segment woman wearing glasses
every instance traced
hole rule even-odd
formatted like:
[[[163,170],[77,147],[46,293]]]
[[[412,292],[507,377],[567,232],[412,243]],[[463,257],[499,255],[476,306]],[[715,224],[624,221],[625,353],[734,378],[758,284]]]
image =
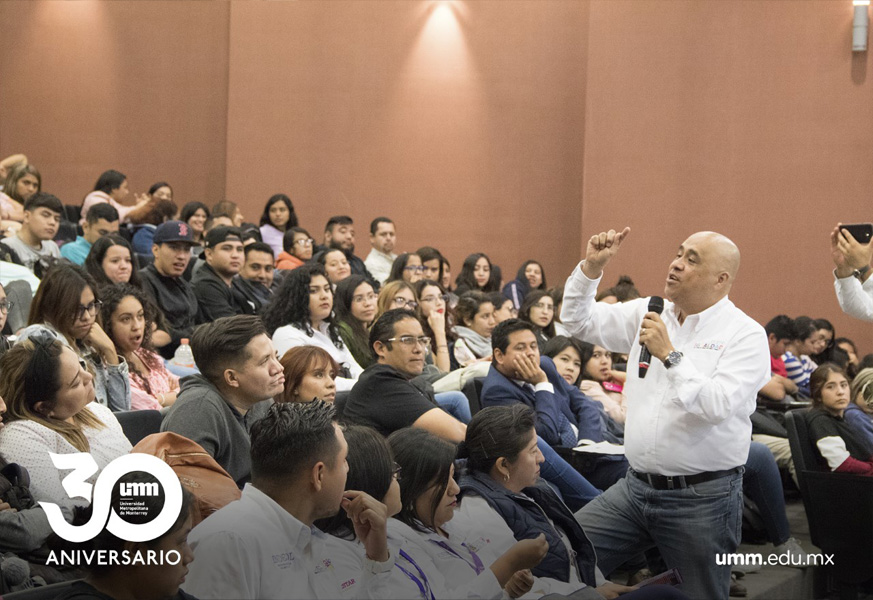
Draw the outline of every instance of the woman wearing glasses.
[[[340,373],[336,379],[337,391],[347,391],[351,389],[363,370],[342,340],[335,321],[333,310],[334,295],[332,286],[323,267],[318,264],[307,264],[290,272],[264,311],[263,320],[268,332],[272,337],[273,346],[281,357],[292,347],[311,345],[325,349],[340,366]]]
[[[95,292],[96,286],[93,279],[83,267],[71,264],[58,264],[50,268],[40,285],[32,302],[27,328],[22,331],[19,339],[25,339],[41,331],[48,331],[70,347],[85,363],[88,370],[94,377],[94,386],[97,402],[115,411],[130,410],[131,401],[128,364],[117,352],[114,344],[101,326],[97,319],[101,303]]]
[[[374,319],[377,308],[376,302],[378,297],[372,285],[363,275],[351,275],[340,282],[337,286],[335,292],[334,308],[337,319],[337,325],[341,338],[357,362],[362,368],[366,368],[375,361],[369,346],[369,328]]]
[[[284,251],[278,254],[275,267],[282,270],[292,270],[302,265],[312,258],[314,241],[310,235],[304,228],[294,226],[288,229],[285,233],[282,239],[282,244]]]
[[[519,311],[519,319],[532,325],[541,353],[546,342],[555,336],[555,326],[554,322],[555,310],[554,299],[544,290],[532,290],[525,298]]]
[[[415,292],[412,286],[403,280],[398,280],[387,283],[381,287],[377,302],[377,312],[374,321],[387,311],[398,308],[403,308],[415,312],[418,306]]]
[[[394,260],[387,282],[399,281],[401,280],[410,284],[414,284],[423,278],[424,268],[421,257],[414,253],[403,253]]]
[[[448,373],[451,369],[448,343],[455,340],[454,333],[450,333],[452,328],[450,315],[447,309],[448,295],[440,284],[432,280],[420,280],[413,286],[418,300],[424,334],[431,339],[431,351],[428,357],[437,368],[444,373]]]
[[[69,473],[57,470],[49,454],[89,453],[100,470],[116,458],[130,452],[131,446],[115,417],[109,409],[95,401],[94,379],[76,352],[66,343],[44,327],[18,343],[0,359],[0,395],[6,403],[6,411],[3,417],[4,426],[0,429],[0,453],[9,463],[18,463],[27,469],[31,478],[30,490],[36,501],[56,502],[69,520],[74,506],[86,506],[90,501],[80,498],[70,499],[61,483]],[[93,484],[97,478],[96,471],[86,481]]]

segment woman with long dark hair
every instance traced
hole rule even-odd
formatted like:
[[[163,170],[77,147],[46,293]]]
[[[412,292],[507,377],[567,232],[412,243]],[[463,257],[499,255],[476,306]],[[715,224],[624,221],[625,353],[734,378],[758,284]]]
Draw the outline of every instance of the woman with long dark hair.
[[[94,385],[97,402],[115,411],[130,409],[130,391],[128,365],[123,357],[119,356],[112,341],[98,321],[101,303],[95,282],[84,268],[76,265],[60,263],[52,267],[42,281],[32,302],[27,327],[19,334],[22,340],[46,330],[59,339],[83,359],[89,370],[95,377]]]
[[[128,197],[130,192],[127,177],[118,171],[114,170],[108,170],[101,174],[96,183],[93,190],[84,198],[81,212],[82,218],[79,224],[82,224],[90,208],[95,204],[103,202],[109,202],[119,212],[119,219],[122,223],[126,222],[133,211],[141,212],[151,200],[147,194],[136,195],[136,203],[132,206],[127,206],[121,203]]]
[[[279,256],[283,250],[283,237],[285,232],[299,224],[292,202],[286,194],[279,193],[270,197],[266,204],[259,223],[262,241],[270,245],[273,249],[275,256]]]
[[[192,254],[199,255],[202,251],[202,247],[205,241],[205,225],[211,214],[209,209],[204,203],[195,201],[186,203],[180,211],[179,220],[187,224],[191,230],[192,236],[198,246],[192,247]]]
[[[284,234],[282,240],[283,251],[276,255],[276,268],[282,270],[292,270],[302,265],[311,259],[313,254],[314,241],[308,231],[300,227],[295,226],[288,229]]]
[[[173,405],[179,390],[179,377],[169,372],[152,344],[152,335],[155,328],[155,308],[143,291],[129,284],[123,283],[105,287],[101,291],[103,303],[101,310],[102,321],[119,354],[127,361],[130,373],[131,405],[132,410],[152,409],[156,411]]]
[[[139,288],[142,287],[137,259],[129,242],[118,234],[109,234],[98,239],[92,246],[83,265],[99,287],[121,283],[129,283]]]
[[[422,326],[424,331],[424,335],[431,339],[431,351],[428,357],[439,370],[447,374],[451,369],[451,364],[448,345],[450,341],[454,341],[456,337],[452,331],[453,321],[447,306],[448,295],[442,285],[433,280],[423,279],[413,285],[420,310]]]
[[[541,351],[547,341],[555,336],[555,326],[554,322],[555,312],[554,299],[545,290],[532,290],[525,298],[519,311],[519,319],[532,325]]]
[[[370,281],[362,275],[350,275],[337,285],[334,298],[334,309],[337,320],[337,325],[341,338],[359,365],[365,369],[375,362],[369,344],[369,328],[374,319],[377,308],[377,296]]]
[[[494,281],[492,274],[492,264],[488,256],[482,253],[475,253],[468,256],[463,263],[461,271],[456,279],[456,289],[453,291],[459,296],[468,291],[478,291],[487,293],[494,291],[499,291],[499,281]]]
[[[323,267],[317,264],[307,264],[290,272],[285,278],[280,288],[266,308],[263,315],[264,324],[276,350],[281,356],[291,348],[304,345],[315,345],[327,351],[341,366],[341,374],[336,378],[338,391],[349,391],[363,371],[342,340],[334,319],[332,286]]]
[[[492,354],[491,339],[491,334],[496,325],[494,317],[494,306],[485,293],[474,291],[470,291],[461,295],[455,308],[455,314],[458,320],[453,329],[457,339],[454,345],[454,358],[460,367],[464,367],[481,360],[489,360]]]
[[[421,259],[418,254],[412,253],[402,253],[393,262],[389,276],[385,283],[402,280],[412,285],[421,280],[423,276],[424,269]]]

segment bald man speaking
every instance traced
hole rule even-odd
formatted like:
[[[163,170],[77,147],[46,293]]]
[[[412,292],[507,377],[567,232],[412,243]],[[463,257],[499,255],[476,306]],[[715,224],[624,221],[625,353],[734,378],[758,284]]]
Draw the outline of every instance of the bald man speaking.
[[[685,583],[679,588],[695,599],[728,599],[730,583],[730,565],[717,565],[716,555],[734,553],[741,539],[743,466],[747,461],[751,437],[750,416],[755,409],[757,391],[769,380],[769,352],[765,330],[727,299],[741,262],[738,247],[725,236],[712,232],[695,233],[682,243],[670,264],[665,285],[663,314],[649,313],[647,297],[616,305],[595,302],[595,295],[605,267],[629,236],[630,228],[596,234],[588,242],[585,260],[573,271],[566,284],[561,319],[574,337],[628,355],[626,393],[625,451],[631,467],[626,477],[579,511],[576,515],[597,550],[599,565],[605,574],[644,549],[657,545],[668,567],[678,567]],[[637,368],[643,344],[653,356],[647,375],[640,379]]]

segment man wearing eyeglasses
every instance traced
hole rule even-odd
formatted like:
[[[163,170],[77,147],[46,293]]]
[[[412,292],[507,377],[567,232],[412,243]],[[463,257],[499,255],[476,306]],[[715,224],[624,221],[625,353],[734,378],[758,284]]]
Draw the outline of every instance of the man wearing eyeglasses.
[[[384,435],[405,427],[419,427],[450,441],[459,442],[465,438],[466,425],[439,407],[430,383],[415,378],[423,372],[429,339],[425,336],[420,322],[413,312],[405,309],[393,309],[384,313],[371,328],[370,345],[377,363],[365,369],[350,393],[343,414],[345,419],[354,423],[371,426]]]

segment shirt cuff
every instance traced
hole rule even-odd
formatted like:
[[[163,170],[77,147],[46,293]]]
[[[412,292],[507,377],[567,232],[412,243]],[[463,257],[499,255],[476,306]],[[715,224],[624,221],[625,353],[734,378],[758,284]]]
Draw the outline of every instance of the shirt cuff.
[[[552,383],[548,382],[543,382],[535,385],[534,390],[536,394],[536,392],[545,391],[554,394],[554,387]]]
[[[368,572],[374,575],[376,575],[387,572],[392,570],[396,561],[396,557],[393,549],[389,546],[388,550],[389,552],[389,556],[387,560],[383,562],[376,561],[368,558],[365,553],[363,567],[364,571]]]
[[[593,279],[589,278],[582,270],[582,266],[585,262],[584,260],[579,263],[571,274],[571,277],[584,288],[593,287],[595,290],[602,279],[603,273],[597,278]]]

